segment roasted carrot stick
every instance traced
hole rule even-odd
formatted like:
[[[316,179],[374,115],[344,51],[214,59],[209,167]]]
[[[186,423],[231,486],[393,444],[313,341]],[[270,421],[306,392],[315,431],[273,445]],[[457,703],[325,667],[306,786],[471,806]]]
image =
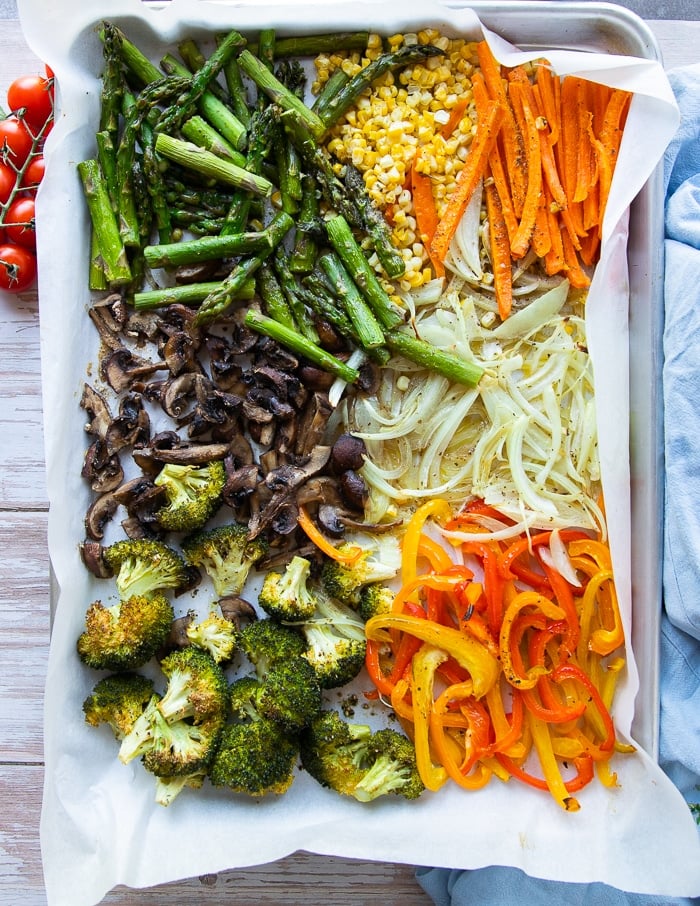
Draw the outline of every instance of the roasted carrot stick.
[[[428,252],[436,277],[442,277],[445,273],[444,266],[441,260],[431,254],[431,245],[438,223],[438,217],[434,199],[431,179],[417,169],[417,159],[415,159],[410,172],[410,183],[417,226],[421,241]]]
[[[527,89],[518,81],[513,81],[510,85],[510,96],[513,107],[521,113],[526,132],[527,188],[518,230],[511,244],[511,253],[516,259],[524,256],[528,249],[535,224],[542,186],[542,173],[539,135],[534,114],[529,101]]]
[[[466,161],[458,177],[456,187],[448,203],[447,209],[435,232],[430,248],[431,259],[435,256],[440,262],[444,260],[455,231],[478,182],[484,175],[490,151],[494,144],[504,115],[504,110],[499,102],[491,102],[485,116],[477,118],[477,130]]]
[[[513,297],[512,290],[511,251],[507,229],[504,219],[499,195],[494,182],[487,182],[485,186],[487,213],[489,224],[489,237],[492,265],[493,269],[495,294],[500,318],[504,321],[511,313]]]

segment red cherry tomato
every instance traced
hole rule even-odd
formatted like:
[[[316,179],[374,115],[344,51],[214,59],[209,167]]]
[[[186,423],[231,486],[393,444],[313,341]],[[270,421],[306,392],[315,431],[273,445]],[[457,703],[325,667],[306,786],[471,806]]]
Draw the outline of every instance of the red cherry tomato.
[[[36,251],[35,214],[35,202],[33,197],[21,197],[12,202],[5,215],[5,229],[7,240],[11,241],[32,251]]]
[[[35,155],[29,162],[24,172],[21,184],[21,189],[36,189],[44,177],[45,169],[45,162],[42,155]]]
[[[12,293],[19,293],[30,287],[36,278],[37,264],[35,255],[29,250],[13,244],[0,245],[0,288]]]
[[[19,115],[20,111],[24,110],[23,116],[34,132],[38,132],[51,116],[53,111],[52,84],[50,80],[40,75],[26,75],[18,78],[13,81],[8,89],[7,96],[8,105],[13,112]]]
[[[16,116],[12,115],[0,122],[0,157],[5,164],[10,163],[19,169],[25,163],[32,149],[33,140],[26,126]]]
[[[0,204],[5,204],[8,200],[14,188],[16,180],[16,173],[10,166],[0,163]]]

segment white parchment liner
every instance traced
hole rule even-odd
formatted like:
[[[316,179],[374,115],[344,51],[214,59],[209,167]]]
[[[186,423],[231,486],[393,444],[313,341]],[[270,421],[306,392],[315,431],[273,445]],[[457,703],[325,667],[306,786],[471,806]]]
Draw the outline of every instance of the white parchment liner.
[[[695,825],[680,794],[644,751],[614,761],[621,785],[611,791],[594,781],[580,796],[581,811],[565,814],[550,797],[517,784],[493,781],[482,791],[467,794],[451,787],[408,804],[395,797],[366,806],[339,798],[300,773],[285,796],[250,802],[210,788],[185,792],[167,809],[153,803],[154,781],[139,764],[121,765],[109,730],[96,731],[83,723],[81,705],[97,678],[80,664],[74,650],[88,604],[106,591],[82,566],[78,553],[89,496],[80,472],[85,445],[80,397],[84,380],[96,377],[96,334],[85,312],[87,306],[88,222],[75,164],[94,153],[102,57],[94,26],[104,17],[120,24],[131,38],[156,60],[180,38],[235,26],[243,31],[274,25],[281,33],[311,33],[355,26],[389,33],[433,25],[449,33],[478,38],[484,33],[474,11],[450,9],[421,0],[403,0],[402,4],[339,2],[307,5],[176,1],[149,10],[136,0],[75,0],[19,0],[21,21],[31,50],[53,67],[60,83],[61,113],[47,146],[47,174],[38,199],[42,360],[51,561],[59,588],[50,654],[45,704],[45,785],[41,827],[41,844],[49,906],[91,906],[118,884],[142,887],[218,871],[269,862],[298,850],[338,856],[457,868],[476,868],[494,864],[515,866],[536,877],[575,882],[601,881],[634,892],[692,896],[700,894],[700,849]],[[627,207],[655,168],[678,124],[677,108],[661,66],[651,61],[553,50],[546,54],[560,74],[572,72],[635,92],[608,209],[603,250],[588,303],[588,332],[598,391],[600,447],[616,577],[626,627],[630,626],[630,489],[628,448]],[[638,682],[637,669],[628,645],[628,670],[620,686],[614,714],[621,736],[628,739]],[[524,58],[489,32],[496,55],[507,65]]]

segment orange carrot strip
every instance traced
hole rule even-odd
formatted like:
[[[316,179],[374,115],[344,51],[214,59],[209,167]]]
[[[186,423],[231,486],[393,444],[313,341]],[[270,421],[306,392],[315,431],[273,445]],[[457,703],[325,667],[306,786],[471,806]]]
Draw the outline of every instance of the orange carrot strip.
[[[540,140],[534,114],[529,101],[527,91],[519,81],[513,81],[510,86],[511,99],[514,107],[521,111],[526,128],[527,186],[519,227],[511,246],[512,256],[517,259],[523,257],[528,250],[535,223],[542,185],[542,174],[540,148]]]
[[[536,86],[541,96],[542,104],[542,114],[546,118],[550,133],[549,139],[552,146],[556,145],[559,139],[560,129],[560,110],[559,106],[560,80],[546,64],[537,67]]]
[[[416,221],[420,238],[429,255],[436,277],[443,277],[445,273],[444,265],[441,260],[431,254],[430,249],[432,240],[439,221],[434,199],[431,178],[417,170],[417,157],[410,170],[411,190]]]
[[[565,230],[562,235],[562,240],[566,270],[566,273],[570,283],[574,288],[587,288],[590,284],[590,278],[583,270],[579,261],[576,250],[575,250],[568,234]]]
[[[562,232],[560,219],[551,207],[551,198],[545,185],[545,194],[546,202],[545,207],[547,214],[551,244],[551,248],[545,257],[545,271],[550,276],[560,273],[565,268],[564,253],[562,239]]]
[[[513,299],[512,284],[511,249],[508,237],[508,233],[498,192],[494,183],[487,183],[485,187],[487,211],[489,226],[490,253],[494,276],[494,286],[500,319],[505,320],[511,312]]]
[[[469,98],[465,95],[460,98],[455,105],[450,113],[449,119],[440,131],[443,138],[448,138],[459,125],[465,115],[469,102]]]
[[[478,182],[484,175],[490,151],[494,144],[504,115],[503,107],[497,102],[492,102],[484,119],[477,120],[477,131],[464,166],[459,174],[456,186],[449,201],[446,211],[435,232],[430,248],[431,259],[434,254],[440,261],[444,260],[455,231]]]
[[[562,81],[561,110],[561,131],[559,143],[557,147],[559,170],[568,201],[567,209],[570,213],[571,222],[577,236],[581,236],[585,234],[582,223],[582,214],[580,204],[574,201],[576,191],[578,166],[579,125],[577,103],[577,83],[575,78],[568,76]]]
[[[551,249],[552,242],[550,233],[544,193],[541,193],[532,238],[532,247],[535,253],[539,258],[543,258],[548,254]]]
[[[524,141],[516,122],[515,115],[509,102],[505,83],[501,75],[501,69],[486,41],[477,43],[477,54],[483,76],[491,98],[500,102],[504,110],[504,118],[502,127],[504,160],[509,179],[516,216],[520,217],[526,189],[525,156]]]
[[[587,266],[592,266],[597,262],[600,245],[600,237],[597,226],[591,228],[587,236],[583,239],[579,253],[582,262]]]
[[[628,92],[616,89],[612,93],[606,109],[603,123],[599,137],[604,149],[604,153],[599,162],[600,202],[600,226],[598,231],[602,233],[602,222],[609,194],[614,170],[621,141],[624,122],[631,96]]]

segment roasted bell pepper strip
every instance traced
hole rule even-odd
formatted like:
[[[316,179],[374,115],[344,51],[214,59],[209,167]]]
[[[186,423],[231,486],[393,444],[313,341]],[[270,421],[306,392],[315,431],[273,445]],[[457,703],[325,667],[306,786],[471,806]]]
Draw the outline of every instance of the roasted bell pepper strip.
[[[560,620],[564,618],[564,611],[547,598],[535,592],[526,591],[518,593],[508,606],[501,626],[499,638],[499,646],[502,666],[505,677],[512,686],[522,689],[531,689],[536,685],[538,677],[548,672],[547,668],[541,665],[531,666],[524,674],[518,671],[514,658],[518,659],[511,638],[511,632],[516,619],[525,607],[534,606],[547,617],[553,620]]]
[[[436,541],[423,534],[419,537],[418,550],[418,555],[425,557],[428,561],[433,572],[440,573],[446,572],[453,564],[447,551]]]
[[[596,686],[581,668],[571,662],[557,666],[551,673],[552,681],[559,682],[568,679],[574,680],[582,685],[590,699],[600,720],[603,739],[599,744],[600,751],[612,753],[615,742],[615,728],[610,714]]]
[[[578,811],[580,806],[577,800],[571,796],[567,789],[552,747],[552,742],[549,729],[546,723],[528,712],[527,717],[535,748],[536,749],[547,787],[555,800],[565,811]]]
[[[422,531],[425,523],[429,518],[434,518],[438,521],[447,521],[451,515],[450,505],[444,499],[436,498],[420,506],[411,517],[407,526],[402,542],[402,565],[401,578],[404,585],[417,576],[417,566],[418,554]]]
[[[327,556],[345,565],[353,565],[363,552],[362,546],[355,545],[347,551],[342,551],[335,547],[322,533],[315,524],[304,507],[299,505],[297,521],[299,526],[313,543]]]
[[[430,748],[430,716],[433,705],[433,694],[435,674],[439,665],[447,659],[445,651],[428,644],[423,644],[413,659],[411,688],[413,704],[414,741],[418,771],[426,788],[432,791],[440,789],[449,778],[444,767],[434,764]]]
[[[565,781],[564,785],[568,793],[580,792],[594,777],[593,760],[586,754],[572,760],[577,771],[577,775],[572,779]],[[546,781],[533,775],[526,771],[511,758],[500,751],[495,757],[508,771],[515,778],[537,789],[545,791],[549,788]]]
[[[512,708],[510,724],[505,713],[500,688],[494,687],[485,698],[489,711],[496,738],[488,749],[490,755],[501,751],[516,758],[523,748],[521,741],[523,726],[524,707],[521,694],[514,689],[512,695]]]
[[[411,616],[394,613],[373,617],[365,624],[366,637],[371,640],[385,640],[387,631],[398,630],[415,636],[423,641],[440,649],[453,658],[462,667],[467,670],[474,683],[474,696],[479,699],[497,682],[500,671],[498,661],[484,646],[468,635],[456,629]]]

